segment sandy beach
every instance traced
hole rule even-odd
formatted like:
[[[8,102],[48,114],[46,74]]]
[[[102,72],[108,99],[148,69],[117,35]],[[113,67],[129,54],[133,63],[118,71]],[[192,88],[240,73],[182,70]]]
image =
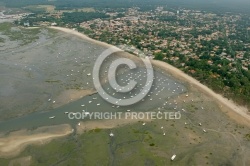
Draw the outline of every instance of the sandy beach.
[[[53,139],[61,137],[68,135],[72,133],[72,128],[68,125],[63,125],[53,126],[43,127],[39,128],[33,131],[29,131],[23,130],[11,133],[7,136],[0,138],[0,156],[3,157],[10,157],[18,155],[27,145],[32,144],[42,144],[47,143]]]
[[[248,113],[248,109],[245,107],[239,106],[237,105],[232,101],[225,98],[219,94],[215,93],[214,91],[210,89],[206,86],[202,84],[197,80],[186,74],[177,68],[171,65],[161,61],[153,60],[152,61],[153,65],[162,69],[170,73],[176,78],[183,81],[187,82],[199,89],[202,93],[203,92],[213,98],[220,106],[232,119],[236,120],[241,123],[243,123],[246,125],[250,126],[250,116]],[[50,27],[50,28],[58,30],[74,35],[76,35],[83,39],[94,43],[105,47],[111,47],[112,45],[92,39],[85,35],[74,30],[60,27]]]
[[[77,100],[89,95],[91,95],[97,92],[94,90],[79,90],[69,89],[64,91],[55,98],[55,102],[56,101],[54,105],[53,104],[53,108],[57,108],[64,105]]]
[[[75,35],[85,40],[99,45],[105,47],[112,47],[112,45],[99,41],[93,39],[88,37],[89,36],[83,35],[85,34],[79,33],[79,32],[72,29],[65,28],[61,27],[56,27],[52,26],[48,28],[54,29],[65,32],[70,34]]]

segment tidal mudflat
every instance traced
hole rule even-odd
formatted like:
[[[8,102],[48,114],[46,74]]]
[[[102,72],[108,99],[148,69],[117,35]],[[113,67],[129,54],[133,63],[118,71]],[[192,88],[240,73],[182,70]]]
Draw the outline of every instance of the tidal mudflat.
[[[176,107],[174,104],[165,104],[164,107],[159,107],[172,97],[186,92],[186,87],[166,73],[156,68],[153,74],[155,74],[151,90],[143,100],[132,106],[118,107],[111,104],[102,99],[95,91],[93,83],[92,72],[94,64],[97,58],[106,48],[86,40],[83,40],[75,36],[49,29],[35,29],[37,37],[36,41],[23,45],[18,41],[13,41],[9,40],[2,48],[1,61],[1,78],[0,82],[1,100],[1,125],[0,129],[3,131],[10,131],[28,128],[32,129],[46,125],[55,125],[67,123],[74,124],[78,122],[69,119],[65,112],[78,112],[84,110],[91,112],[106,112],[125,111],[129,110],[134,111],[148,111],[156,109],[171,108]],[[129,98],[140,92],[145,83],[146,69],[138,62],[138,68],[131,70],[124,66],[118,70],[117,82],[122,85],[126,85],[131,80],[135,79],[138,83],[135,90],[123,96],[117,93],[110,87],[108,83],[103,82],[103,85],[109,94],[121,99],[125,98]],[[106,72],[111,62],[118,58],[131,55],[124,53],[116,53],[107,59],[103,65],[101,76],[104,81],[107,77]],[[18,45],[14,47],[9,47],[8,42],[14,42]],[[15,28],[15,31],[22,31],[22,29]],[[57,117],[52,120],[48,118],[53,116]],[[181,111],[177,107],[176,111]]]

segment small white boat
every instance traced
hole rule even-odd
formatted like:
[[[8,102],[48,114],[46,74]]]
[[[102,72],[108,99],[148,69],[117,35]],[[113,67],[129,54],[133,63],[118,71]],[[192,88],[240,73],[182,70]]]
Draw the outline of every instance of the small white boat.
[[[111,138],[112,136],[113,138],[114,134],[112,132],[109,134]]]
[[[65,114],[68,114],[68,112],[65,112]]]
[[[55,117],[56,116],[53,116],[49,117],[49,119],[54,119]]]
[[[52,101],[50,100],[52,99],[48,99],[48,102]]]
[[[87,76],[91,76],[91,73],[88,73]]]
[[[171,158],[172,162],[176,157],[175,153]]]

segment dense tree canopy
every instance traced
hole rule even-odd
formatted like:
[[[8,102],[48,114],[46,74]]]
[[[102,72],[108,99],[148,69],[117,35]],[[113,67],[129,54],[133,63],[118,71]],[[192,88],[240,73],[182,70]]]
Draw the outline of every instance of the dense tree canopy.
[[[62,21],[66,23],[80,23],[86,21],[87,21],[98,18],[107,18],[108,16],[106,14],[98,12],[74,12],[70,13],[63,13]]]

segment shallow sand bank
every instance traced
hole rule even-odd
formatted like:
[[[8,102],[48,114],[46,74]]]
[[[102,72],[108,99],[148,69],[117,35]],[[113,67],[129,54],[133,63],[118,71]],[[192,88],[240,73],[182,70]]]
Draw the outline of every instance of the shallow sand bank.
[[[42,127],[37,129],[33,131],[22,130],[20,131],[13,132],[6,136],[0,138],[0,156],[3,157],[10,157],[18,155],[27,145],[32,144],[43,144],[48,142],[55,138],[62,137],[68,135],[72,133],[72,129],[70,125],[65,124],[63,125],[54,126]]]
[[[94,90],[79,90],[69,89],[64,91],[55,98],[55,105],[54,103],[53,108],[57,108],[64,105],[77,100],[89,95],[91,95],[97,92]]]

